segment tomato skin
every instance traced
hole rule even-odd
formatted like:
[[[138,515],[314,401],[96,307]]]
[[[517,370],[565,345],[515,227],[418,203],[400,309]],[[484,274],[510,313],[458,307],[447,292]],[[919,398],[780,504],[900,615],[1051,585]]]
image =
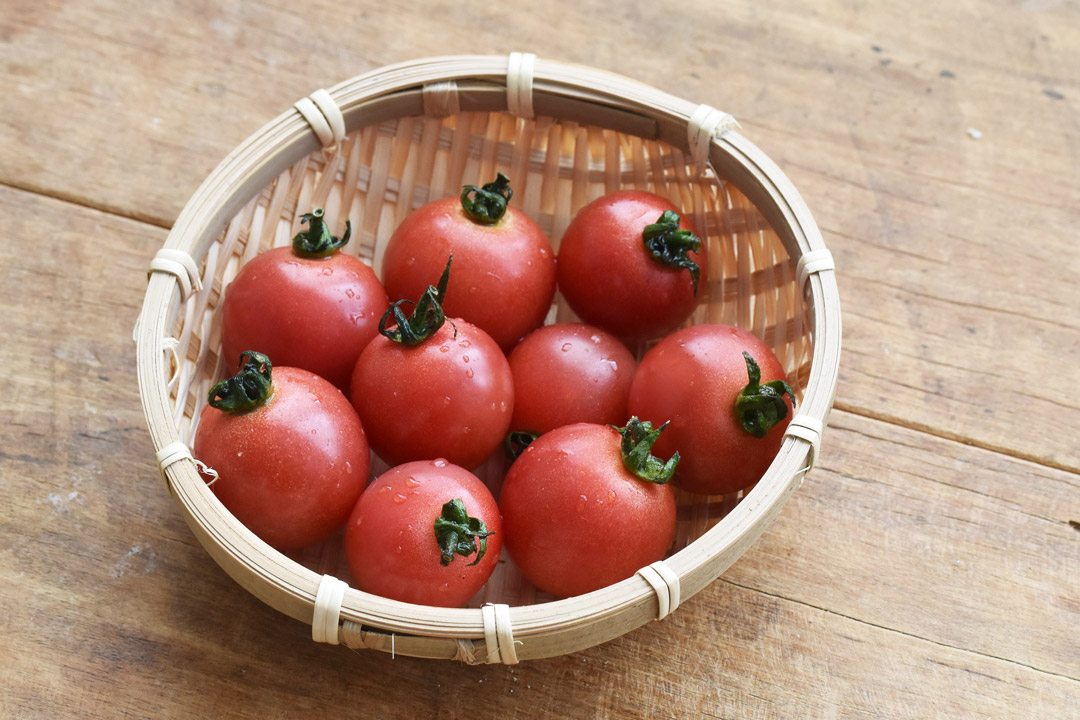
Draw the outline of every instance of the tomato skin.
[[[253,349],[265,353],[276,366],[300,367],[318,374],[343,390],[347,389],[354,363],[362,350],[377,333],[379,320],[389,307],[386,293],[372,269],[355,257],[338,251],[325,258],[305,258],[297,255],[287,246],[260,253],[243,267],[226,289],[222,312],[222,342],[224,355],[233,371],[240,353]]]
[[[700,267],[699,289],[696,295],[690,271],[664,265],[652,258],[645,247],[642,234],[646,226],[656,222],[666,209],[680,213],[680,228],[696,232],[686,216],[664,198],[644,191],[626,190],[605,195],[582,208],[567,228],[560,242],[558,260],[558,288],[574,311],[584,322],[595,325],[625,339],[642,339],[660,335],[682,322],[692,313],[705,286],[707,258],[704,239],[699,251],[687,253]]]
[[[505,352],[522,337],[542,324],[551,306],[555,290],[555,256],[548,239],[532,219],[516,208],[508,208],[502,219],[490,226],[473,222],[465,213],[458,198],[451,197],[433,201],[411,212],[394,232],[387,245],[381,268],[381,276],[391,299],[415,299],[440,277],[449,255],[453,252],[453,271],[443,306],[448,317],[460,317],[486,331]]]
[[[747,351],[761,367],[761,383],[786,378],[783,368],[769,347],[750,332],[727,325],[697,325],[674,332],[648,351],[640,363],[630,391],[629,412],[656,424],[670,420],[670,424],[654,445],[654,452],[664,458],[678,449],[682,458],[673,481],[682,489],[701,494],[728,494],[748,487],[760,479],[778,452],[792,411],[790,397],[784,397],[789,413],[761,439],[752,437],[738,422],[734,408],[736,398],[748,382],[747,366],[741,352]]]
[[[620,424],[626,421],[629,390],[636,366],[635,358],[617,338],[598,328],[578,323],[562,323],[539,328],[524,338],[509,355],[508,360],[514,381],[515,399],[510,431],[526,431],[540,434],[572,423]]]
[[[514,400],[512,376],[505,355],[488,335],[468,322],[458,319],[446,322],[434,335],[415,347],[408,347],[380,335],[369,344],[357,360],[351,384],[351,397],[367,432],[373,450],[390,465],[439,457],[466,468],[475,468],[490,456],[505,436],[512,416]]]
[[[533,441],[514,462],[503,482],[499,503],[502,510],[505,546],[524,576],[542,590],[563,598],[586,593],[632,576],[638,569],[663,558],[673,539],[676,520],[675,494],[670,486],[653,484],[636,478],[623,466],[619,434],[609,426],[581,423],[555,429]]]
[[[327,381],[309,371],[286,367],[273,367],[273,393],[264,405],[248,412],[233,415],[209,406],[203,408],[194,443],[194,455],[220,474],[210,489],[233,515],[260,538],[279,550],[299,549],[325,540],[344,523],[368,480],[370,456],[368,444],[359,417],[343,394]]]
[[[412,462],[397,466],[376,478],[359,499],[346,525],[345,548],[348,563],[357,589],[392,599],[419,604],[446,607],[460,607],[483,586],[497,565],[502,544],[502,525],[498,507],[490,492],[478,478],[464,469],[440,459]],[[435,539],[434,524],[445,503],[455,498],[462,500],[469,514],[482,520],[492,535],[488,536],[486,553],[477,565],[470,566],[477,556],[456,556],[447,567],[440,563],[440,549]]]

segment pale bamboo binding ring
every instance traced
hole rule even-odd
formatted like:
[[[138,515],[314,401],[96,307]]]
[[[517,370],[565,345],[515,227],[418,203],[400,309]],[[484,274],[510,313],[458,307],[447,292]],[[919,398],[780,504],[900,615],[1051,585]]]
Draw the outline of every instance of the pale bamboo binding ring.
[[[508,605],[487,603],[481,607],[488,663],[517,664],[518,660],[510,617],[510,609]]]
[[[824,428],[822,421],[815,417],[803,413],[795,415],[791,420],[785,430],[785,436],[791,436],[807,442],[810,446],[809,461],[804,473],[810,471],[816,464],[821,436]]]
[[[688,142],[692,155],[700,168],[708,165],[710,148],[713,138],[740,126],[734,117],[728,113],[716,109],[708,105],[702,104],[697,107],[687,123]]]
[[[425,115],[441,118],[446,117],[460,113],[460,104],[457,83],[452,80],[424,84],[422,92],[423,107]]]
[[[315,601],[312,625],[312,637],[315,642],[322,642],[335,645],[339,644],[339,636],[340,614],[343,601],[348,585],[343,581],[333,576],[324,574],[320,582]]]
[[[658,607],[657,620],[661,620],[676,610],[680,603],[681,585],[678,574],[673,571],[668,564],[661,560],[641,569],[636,573],[647,581],[655,592],[658,600]]]
[[[834,270],[835,266],[832,254],[828,249],[822,248],[807,252],[798,260],[796,273],[799,290],[805,290],[805,285],[811,274]]]
[[[155,272],[164,272],[174,276],[180,284],[182,300],[187,300],[193,290],[197,292],[202,289],[202,282],[198,265],[192,256],[186,251],[173,248],[161,248],[156,254],[149,265],[148,276]]]
[[[536,55],[531,53],[522,53],[514,52],[509,55],[507,74],[507,100],[508,112],[513,115],[527,119],[535,118],[533,104],[533,86]]]
[[[309,124],[324,147],[330,147],[338,144],[345,139],[346,134],[343,114],[337,104],[325,89],[321,89],[314,92],[308,97],[302,98],[293,105]]]

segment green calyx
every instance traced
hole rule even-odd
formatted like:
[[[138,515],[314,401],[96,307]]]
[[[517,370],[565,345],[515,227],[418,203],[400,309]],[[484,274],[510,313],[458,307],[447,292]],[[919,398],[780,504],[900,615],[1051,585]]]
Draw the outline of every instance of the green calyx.
[[[504,215],[513,192],[509,184],[509,178],[502,173],[498,173],[496,180],[481,187],[470,185],[464,186],[460,197],[463,210],[476,223],[486,225],[492,225],[498,222]]]
[[[382,316],[379,323],[379,332],[390,340],[412,347],[421,344],[441,328],[447,320],[441,304],[445,299],[452,260],[451,254],[437,286],[429,286],[415,304],[412,315],[407,318],[400,306],[405,303],[414,304],[408,300],[396,300]],[[396,324],[394,328],[387,328],[388,320],[392,315]]]
[[[670,423],[666,422],[660,427],[654,429],[651,421],[642,421],[634,415],[628,422],[626,426],[621,428],[610,426],[622,435],[621,448],[624,467],[636,477],[642,480],[658,484],[665,484],[670,481],[680,460],[680,456],[677,450],[666,463],[651,454],[651,449],[662,432]]]
[[[698,290],[700,266],[687,254],[691,251],[696,252],[700,251],[701,241],[692,231],[679,228],[680,216],[675,211],[665,210],[655,223],[646,226],[643,232],[643,238],[646,249],[656,261],[674,268],[689,270],[692,279],[694,295]]]
[[[441,515],[435,520],[434,527],[435,536],[441,552],[441,565],[447,566],[453,561],[455,554],[466,558],[476,552],[476,558],[469,566],[477,565],[486,553],[487,547],[486,538],[494,533],[487,530],[485,523],[478,518],[469,516],[462,499],[453,499],[443,505]]]
[[[263,405],[272,394],[271,363],[267,355],[254,351],[244,351],[240,357],[240,368],[237,374],[218,383],[209,391],[208,402],[210,406],[226,412],[239,414],[253,410]]]
[[[508,434],[503,442],[504,450],[511,460],[515,460],[539,435],[528,431],[513,431]]]
[[[344,234],[340,239],[332,235],[329,228],[324,221],[325,212],[323,208],[316,208],[310,213],[301,215],[300,220],[302,224],[307,223],[308,227],[300,231],[292,240],[292,247],[295,254],[302,257],[311,258],[321,258],[329,256],[348,243],[351,236],[351,223],[346,219],[346,229]]]
[[[746,362],[749,382],[737,397],[734,407],[737,419],[744,430],[756,438],[764,438],[768,431],[787,416],[788,409],[783,397],[786,393],[790,397],[792,408],[796,407],[796,400],[790,385],[781,379],[760,385],[761,374],[759,366],[750,354],[744,351],[743,355]]]

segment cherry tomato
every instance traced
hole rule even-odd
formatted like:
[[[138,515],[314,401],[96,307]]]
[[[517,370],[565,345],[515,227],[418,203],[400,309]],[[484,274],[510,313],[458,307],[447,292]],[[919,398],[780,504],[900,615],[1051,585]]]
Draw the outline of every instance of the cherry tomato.
[[[447,607],[460,607],[483,586],[497,565],[502,543],[502,525],[498,507],[490,492],[475,475],[443,459],[409,462],[393,468],[376,478],[361,496],[346,525],[345,550],[348,564],[358,589],[392,599],[418,604]],[[456,499],[461,507],[451,505]]]
[[[447,293],[453,256],[449,257],[436,287],[430,284],[417,301],[410,318],[400,308],[407,300],[396,300],[380,321],[380,335],[371,341],[356,362],[351,384],[352,400],[368,431],[374,451],[391,466],[409,461],[442,457],[468,468],[476,467],[492,453],[506,433],[513,410],[513,380],[507,360],[493,340],[482,330],[463,320],[447,322],[440,303]],[[392,315],[396,324],[387,326]]]
[[[380,336],[371,342],[358,359],[353,377],[351,397],[367,431],[373,450],[389,464],[394,465],[413,460],[443,457],[466,468],[476,468],[497,448],[508,430],[514,404],[513,381],[507,361],[494,341],[475,326],[460,319],[445,324],[421,346],[407,347]]]
[[[304,256],[297,251],[315,235],[315,239],[332,238],[322,221],[321,209],[309,215],[310,229],[297,235],[293,247],[275,248],[258,255],[243,267],[226,289],[222,312],[222,342],[224,355],[231,360],[250,348],[259,348],[278,366],[300,367],[318,374],[343,390],[347,389],[353,366],[361,351],[376,334],[379,320],[388,307],[387,295],[372,269],[355,257],[330,249],[326,255]],[[339,246],[348,240],[348,231]]]
[[[245,401],[229,410],[208,405],[203,409],[194,442],[194,454],[219,474],[210,488],[225,507],[255,534],[274,547],[283,550],[301,548],[325,540],[344,523],[368,480],[370,455],[360,419],[341,391],[312,372],[288,367],[274,367],[260,354],[249,354],[239,376],[261,392],[252,397],[233,377],[211,390],[211,403],[224,406],[222,400]]]
[[[555,255],[547,238],[537,224],[521,211],[505,206],[511,194],[504,175],[481,190],[468,185],[460,198],[446,198],[426,204],[409,214],[390,237],[383,260],[381,276],[391,299],[416,298],[440,272],[449,254],[454,253],[455,278],[442,305],[447,315],[462,318],[484,330],[507,352],[526,333],[542,324],[551,305],[555,290]],[[502,206],[506,214],[489,209],[487,203]],[[475,208],[479,205],[479,219],[466,208]]]
[[[650,338],[666,332],[686,319],[694,309],[705,281],[706,249],[684,214],[680,216],[675,206],[662,197],[643,191],[626,190],[605,195],[582,208],[567,228],[560,243],[557,275],[559,289],[571,307],[582,320],[626,339]]]
[[[561,598],[586,593],[629,577],[642,567],[663,558],[674,536],[676,517],[675,496],[670,486],[640,479],[624,465],[624,448],[620,432],[608,426],[584,423],[560,427],[537,438],[516,459],[503,482],[500,497],[506,548],[524,576],[540,589]],[[676,460],[666,465],[649,456],[649,467],[640,471],[665,482]],[[643,436],[630,429],[636,418],[623,431],[631,433],[633,440],[651,445],[656,431],[648,427]]]
[[[538,435],[564,425],[581,422],[616,424],[626,420],[629,389],[636,366],[635,358],[617,338],[598,328],[578,323],[548,325],[532,332],[514,348],[508,359],[514,382],[515,399],[510,431],[523,431]]]
[[[699,325],[676,331],[649,350],[642,359],[630,389],[629,411],[653,422],[670,421],[670,425],[655,446],[660,455],[678,450],[682,458],[674,481],[679,487],[695,493],[727,494],[749,487],[761,478],[779,450],[794,401],[790,387],[784,382],[785,372],[772,351],[751,332],[725,325]],[[754,380],[745,353],[750,356],[760,371],[760,382]],[[748,398],[739,402],[741,393]]]

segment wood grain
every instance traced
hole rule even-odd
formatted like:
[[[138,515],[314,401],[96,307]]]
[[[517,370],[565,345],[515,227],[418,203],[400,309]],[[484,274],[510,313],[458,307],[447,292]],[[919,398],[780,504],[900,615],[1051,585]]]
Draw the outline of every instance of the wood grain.
[[[719,4],[693,0],[675,14],[644,2],[631,3],[619,19],[591,4],[558,3],[559,34],[545,35],[549,6],[456,7],[436,23],[442,3],[419,7],[350,3],[343,22],[338,4],[324,0],[304,4],[303,13],[280,1],[248,14],[240,1],[180,7],[156,2],[122,8],[109,2],[19,2],[0,22],[7,60],[0,87],[12,111],[0,128],[0,182],[168,227],[200,180],[241,140],[304,94],[380,65],[430,54],[531,49],[547,56],[607,68],[734,113],[754,139],[792,176],[819,220],[841,269],[847,340],[838,399],[839,407],[1069,470],[1080,471],[1080,435],[1057,430],[1080,425],[1080,400],[1057,389],[1080,382],[1080,368],[1066,359],[1080,354],[1080,258],[1071,250],[1080,162],[1076,77],[1065,69],[1080,66],[1080,9],[1071,3],[956,3],[919,14],[884,6],[841,3]],[[628,52],[634,38],[673,37],[662,52]],[[308,27],[318,28],[319,53],[311,53]],[[978,26],[958,40],[951,29],[972,25]]]
[[[160,228],[23,192],[0,188],[0,221],[17,237],[28,236],[39,221],[61,230],[42,239],[41,252],[26,255],[15,242],[0,243],[0,264],[4,269],[2,364],[11,371],[0,377],[0,461],[10,504],[0,523],[0,602],[8,609],[0,625],[6,661],[0,665],[0,717],[213,717],[226,707],[235,718],[353,712],[459,717],[470,703],[493,715],[534,714],[564,717],[972,717],[1069,716],[1080,712],[1080,679],[1076,670],[1077,533],[1063,521],[1077,515],[1077,476],[840,411],[834,413],[824,461],[757,545],[723,577],[668,618],[590,651],[513,667],[470,667],[315,645],[308,628],[261,605],[220,571],[193,540],[156,473],[134,386],[130,336],[144,280],[144,261],[163,239]]]

